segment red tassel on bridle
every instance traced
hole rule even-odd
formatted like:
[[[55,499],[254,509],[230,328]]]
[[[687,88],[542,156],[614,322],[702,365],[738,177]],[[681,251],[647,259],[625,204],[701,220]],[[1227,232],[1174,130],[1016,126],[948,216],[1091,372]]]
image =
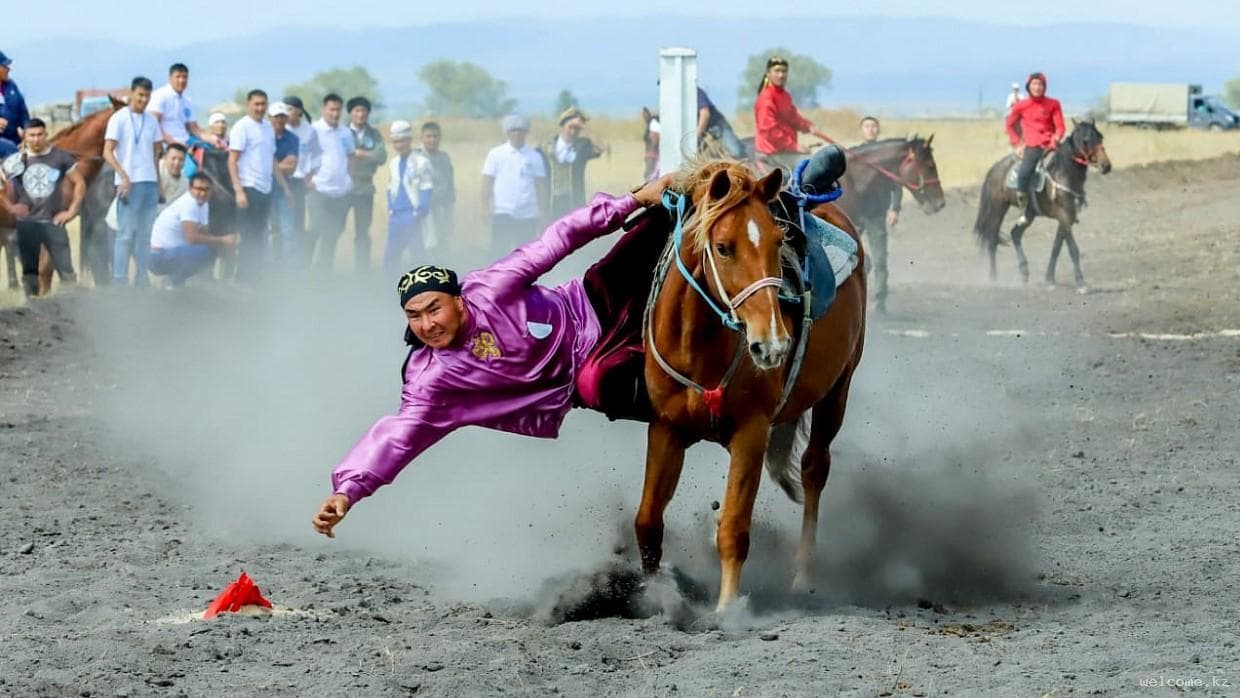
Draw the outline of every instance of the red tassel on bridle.
[[[724,388],[722,385],[713,389],[702,392],[702,397],[705,405],[712,419],[717,419],[722,416],[723,401],[724,393]]]

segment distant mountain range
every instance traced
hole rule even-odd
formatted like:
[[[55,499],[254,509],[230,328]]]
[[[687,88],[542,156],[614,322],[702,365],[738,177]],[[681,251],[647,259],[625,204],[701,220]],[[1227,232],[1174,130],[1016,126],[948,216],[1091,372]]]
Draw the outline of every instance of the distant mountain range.
[[[134,74],[146,74],[160,84],[170,63],[181,60],[192,68],[190,93],[199,111],[231,97],[237,87],[263,87],[274,93],[331,66],[364,65],[379,79],[386,103],[407,108],[425,94],[415,75],[420,65],[443,58],[476,62],[506,82],[523,111],[549,113],[560,90],[568,87],[590,112],[628,115],[657,100],[657,51],[664,46],[689,46],[699,50],[699,78],[718,104],[729,112],[736,103],[739,77],[748,55],[778,45],[813,56],[833,70],[835,77],[820,102],[901,116],[973,114],[983,107],[1000,108],[1010,85],[1035,68],[1048,74],[1051,92],[1075,112],[1089,107],[1105,93],[1109,81],[1163,81],[1199,83],[1216,93],[1224,81],[1240,74],[1239,34],[1208,30],[1155,28],[1117,23],[1063,24],[1029,28],[939,18],[913,19],[872,18],[747,20],[663,17],[646,19],[481,21],[365,30],[295,29],[189,44],[177,49],[142,48],[103,38],[65,38],[4,48],[15,59],[14,76],[33,103],[71,100],[75,88],[124,86]]]

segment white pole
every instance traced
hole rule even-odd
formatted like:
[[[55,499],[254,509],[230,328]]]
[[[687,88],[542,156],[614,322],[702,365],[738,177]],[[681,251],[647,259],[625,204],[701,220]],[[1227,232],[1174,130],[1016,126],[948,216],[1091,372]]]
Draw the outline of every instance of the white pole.
[[[686,158],[696,154],[698,147],[696,129],[697,117],[696,100],[697,78],[697,50],[685,48],[665,48],[660,51],[660,72],[659,115],[661,130],[659,156],[659,166],[660,174],[672,172],[680,168]]]

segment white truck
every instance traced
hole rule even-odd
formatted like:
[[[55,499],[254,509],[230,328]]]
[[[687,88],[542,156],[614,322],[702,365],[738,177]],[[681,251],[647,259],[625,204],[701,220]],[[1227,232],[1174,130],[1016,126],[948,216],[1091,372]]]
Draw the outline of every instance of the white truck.
[[[1182,84],[1136,83],[1111,83],[1108,96],[1108,122],[1116,124],[1131,125],[1149,128],[1178,128],[1189,127],[1219,131],[1240,127],[1240,118],[1216,95],[1203,95],[1201,85]]]

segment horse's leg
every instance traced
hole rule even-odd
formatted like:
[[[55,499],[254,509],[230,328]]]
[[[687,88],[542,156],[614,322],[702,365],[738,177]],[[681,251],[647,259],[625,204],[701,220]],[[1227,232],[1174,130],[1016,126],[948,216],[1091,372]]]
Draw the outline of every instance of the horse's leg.
[[[686,446],[671,427],[659,421],[652,421],[648,429],[648,443],[645,482],[642,496],[635,521],[635,530],[643,571],[647,574],[657,574],[661,560],[664,529],[664,512],[674,493],[682,470]]]
[[[1057,259],[1059,255],[1065,239],[1065,227],[1060,223],[1054,240],[1046,273],[1045,283],[1049,287],[1054,288],[1056,284],[1055,277],[1055,270],[1057,263]]]
[[[1080,252],[1075,239],[1074,235],[1070,226],[1064,227],[1064,235],[1072,263],[1074,267],[1074,272],[1076,287],[1079,293],[1086,293],[1088,289],[1080,263]]]
[[[813,408],[808,443],[802,458],[802,485],[804,493],[804,509],[800,542],[795,563],[795,574],[792,585],[793,591],[803,593],[811,591],[813,587],[813,561],[816,548],[816,535],[818,526],[821,496],[828,478],[831,464],[830,445],[842,426],[851,378],[851,369],[840,380],[828,395]]]
[[[734,434],[728,445],[731,457],[724,504],[720,513],[716,541],[721,563],[721,580],[717,611],[722,612],[735,600],[739,592],[742,568],[749,552],[751,517],[760,481],[770,425],[766,419],[751,419]]]
[[[3,245],[6,259],[6,264],[8,275],[8,290],[18,290],[21,286],[20,282],[21,274],[17,268],[18,246],[16,230],[0,228],[0,245]]]
[[[1027,258],[1023,249],[1022,240],[1025,232],[1030,224],[1026,224],[1014,226],[1010,233],[1011,238],[1018,260],[1018,266],[1023,283],[1028,283],[1029,279],[1029,267]]]
[[[996,282],[998,278],[996,260],[996,253],[998,245],[998,233],[987,241],[987,250],[989,262],[989,278],[991,282]]]
[[[50,292],[53,273],[54,269],[49,251],[46,245],[40,245],[38,268],[38,285],[39,291],[38,295],[45,296]]]

